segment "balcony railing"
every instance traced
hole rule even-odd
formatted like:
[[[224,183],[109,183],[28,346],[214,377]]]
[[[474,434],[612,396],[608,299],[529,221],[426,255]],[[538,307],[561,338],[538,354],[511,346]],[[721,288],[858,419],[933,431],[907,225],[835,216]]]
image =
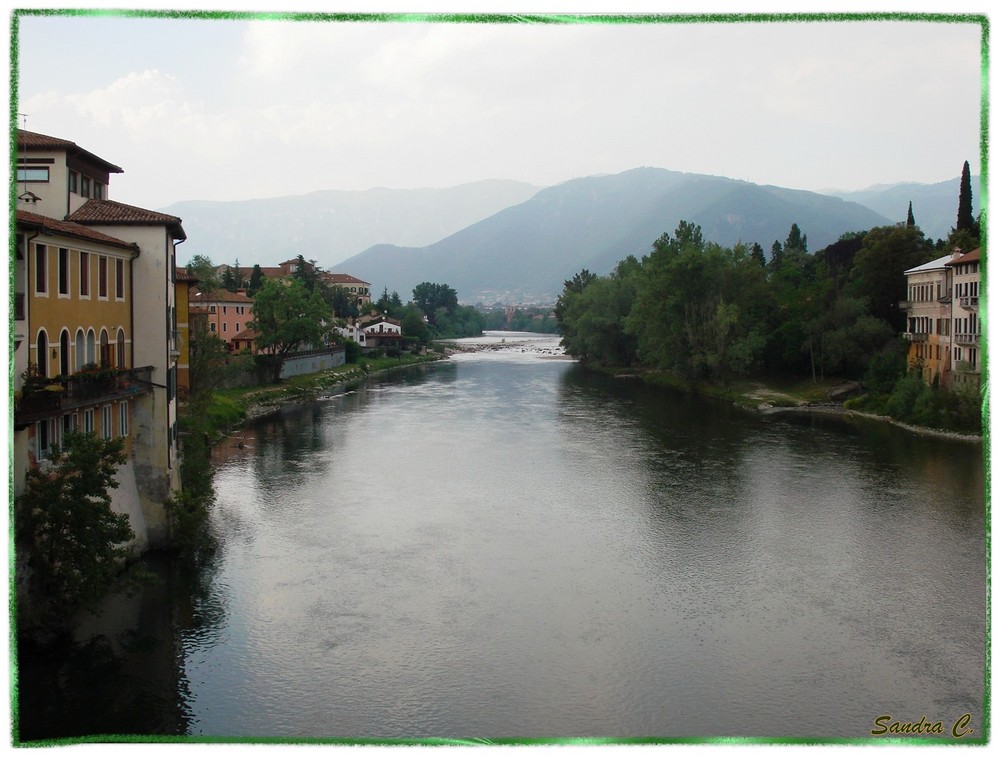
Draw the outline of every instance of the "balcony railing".
[[[964,297],[959,297],[959,303],[963,309],[972,310],[978,310],[978,296],[968,296]]]
[[[963,345],[972,344],[976,344],[980,339],[980,334],[955,334],[953,337],[953,341],[957,344]]]
[[[923,342],[928,340],[929,334],[925,333],[918,333],[908,332],[903,335],[908,341],[915,342]]]
[[[913,301],[907,300],[900,300],[897,307],[901,310],[906,310],[910,309],[913,305]]]
[[[15,428],[21,428],[30,423],[44,418],[67,413],[84,406],[126,399],[152,391],[152,366],[131,369],[109,369],[85,372],[51,379],[47,383],[22,390],[19,396],[15,395],[14,410]]]

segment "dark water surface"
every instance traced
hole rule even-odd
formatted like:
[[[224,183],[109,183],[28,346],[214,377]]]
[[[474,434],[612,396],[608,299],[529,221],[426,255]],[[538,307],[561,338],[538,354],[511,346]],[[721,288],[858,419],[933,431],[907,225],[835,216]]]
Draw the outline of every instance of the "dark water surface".
[[[976,730],[982,725],[986,613],[983,462],[980,445],[921,437],[888,426],[823,416],[764,416],[582,372],[575,364],[515,351],[469,355],[377,380],[348,393],[260,420],[218,451],[217,503],[211,520],[221,548],[204,596],[178,621],[178,729],[194,735],[316,737],[612,737],[753,736],[866,737],[881,714],[903,721],[944,721],[946,731],[965,712]]]

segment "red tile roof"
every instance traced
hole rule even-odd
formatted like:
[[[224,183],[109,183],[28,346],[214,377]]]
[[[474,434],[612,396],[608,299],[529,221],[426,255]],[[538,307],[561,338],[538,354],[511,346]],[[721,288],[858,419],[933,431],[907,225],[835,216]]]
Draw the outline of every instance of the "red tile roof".
[[[185,268],[177,267],[175,277],[176,281],[195,283],[199,281],[197,277],[188,273]]]
[[[72,141],[20,129],[18,129],[18,148],[27,151],[33,149],[39,150],[52,149],[65,150],[70,153],[98,163],[110,173],[124,173],[123,169],[81,148]]]
[[[186,239],[179,217],[165,214],[109,200],[102,200],[90,199],[76,211],[68,216],[68,220],[80,223],[86,223],[120,225],[167,225],[174,234],[175,239]]]
[[[56,235],[62,235],[89,240],[123,248],[138,252],[139,248],[136,244],[127,242],[71,221],[63,221],[22,210],[16,210],[16,223],[35,228]]]
[[[371,284],[348,274],[334,273],[326,273],[321,277],[325,280],[331,283],[340,284],[362,284],[368,286]]]
[[[963,264],[963,263],[979,261],[981,259],[980,254],[980,248],[977,248],[954,259],[944,264],[948,266]]]
[[[224,302],[230,303],[253,304],[253,299],[245,294],[237,292],[231,292],[225,289],[212,292],[202,292],[196,289],[192,289],[190,295],[192,304]]]

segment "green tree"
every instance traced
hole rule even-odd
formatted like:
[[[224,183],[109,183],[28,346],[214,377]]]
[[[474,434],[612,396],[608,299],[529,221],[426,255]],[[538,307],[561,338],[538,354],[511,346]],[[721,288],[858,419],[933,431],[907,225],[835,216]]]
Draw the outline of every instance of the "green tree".
[[[347,291],[342,287],[338,286],[332,286],[329,300],[333,314],[339,318],[357,317],[359,313],[356,299],[351,297]]]
[[[255,264],[252,269],[247,288],[247,294],[252,297],[259,290],[263,283],[263,275],[261,267],[259,264]]]
[[[784,247],[784,251],[797,250],[803,252],[808,252],[806,236],[802,234],[797,224],[793,223],[790,228],[789,234],[786,240]]]
[[[564,288],[555,305],[554,312],[559,332],[564,338],[564,344],[569,331],[574,328],[574,323],[568,320],[567,313],[573,298],[582,293],[589,284],[599,278],[587,269],[583,269],[571,279],[564,281]]]
[[[853,296],[867,300],[871,315],[890,324],[894,331],[901,332],[906,328],[905,312],[898,309],[898,302],[906,299],[906,282],[904,271],[929,261],[934,251],[918,227],[899,226],[875,227],[869,231],[854,258],[850,287]]]
[[[65,614],[69,608],[80,605],[93,606],[113,583],[129,553],[128,543],[134,536],[127,515],[112,512],[110,490],[118,487],[117,469],[126,461],[123,438],[104,440],[91,433],[69,432],[64,436],[62,449],[52,456],[53,470],[44,472],[35,466],[27,472],[27,487],[18,504],[22,534],[31,546],[28,560],[34,592],[55,611]]]
[[[298,279],[292,278],[286,283],[268,279],[264,283],[254,299],[254,318],[247,326],[257,332],[256,346],[264,352],[257,356],[258,360],[270,373],[271,382],[277,383],[285,359],[293,352],[308,345],[319,346],[331,331],[327,323],[331,318],[331,312],[317,289],[310,293]]]
[[[978,237],[978,229],[974,229],[975,223],[973,215],[972,202],[972,193],[970,167],[968,161],[964,161],[960,182],[960,192],[957,216],[956,231],[968,231],[973,233]]]
[[[437,326],[437,315],[442,307],[448,316],[454,313],[458,305],[457,292],[446,284],[440,283],[422,282],[413,289],[413,303],[427,315],[432,326]]]
[[[618,264],[611,276],[595,278],[567,300],[563,318],[568,327],[563,333],[563,343],[568,353],[585,361],[607,366],[628,366],[636,360],[637,341],[634,334],[626,332],[625,323],[635,299],[636,286],[642,266],[633,255]]]
[[[204,393],[207,394],[220,387],[233,370],[238,370],[238,366],[226,366],[230,355],[225,343],[218,335],[209,329],[207,314],[203,311],[192,311],[189,315],[189,380],[191,397]]]
[[[198,280],[198,289],[203,292],[208,293],[215,291],[223,287],[214,263],[207,256],[199,255],[194,255],[186,266],[187,273]]]
[[[224,270],[221,280],[221,284],[223,288],[231,292],[236,292],[239,287],[239,278],[237,273],[231,266],[227,265]]]
[[[906,226],[911,228],[915,226],[915,219],[913,213],[912,204],[912,200],[909,203],[906,222]]]
[[[426,343],[429,338],[429,333],[427,325],[424,319],[424,313],[415,305],[408,305],[403,310],[401,324],[402,333],[404,337],[413,337],[418,339],[422,343]]]
[[[765,341],[761,329],[762,288],[765,284],[764,272],[744,245],[729,249],[703,241],[700,227],[682,221],[673,238],[664,235],[654,243],[652,253],[643,261],[641,275],[637,276],[635,301],[625,321],[625,332],[636,336],[638,357],[644,362],[657,368],[674,371],[691,380],[728,378],[732,374],[748,372],[756,362]]]

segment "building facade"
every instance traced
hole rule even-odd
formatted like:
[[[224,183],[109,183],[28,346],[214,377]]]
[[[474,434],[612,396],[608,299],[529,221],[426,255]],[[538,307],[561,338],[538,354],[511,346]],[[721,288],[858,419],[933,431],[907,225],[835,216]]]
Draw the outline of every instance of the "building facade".
[[[206,292],[195,289],[191,291],[189,306],[191,311],[200,313],[204,317],[209,331],[219,337],[231,351],[237,351],[236,344],[247,329],[248,325],[253,319],[253,299],[243,291],[233,292],[224,289]]]
[[[907,282],[907,299],[899,304],[907,312],[907,329],[904,336],[910,344],[907,356],[908,368],[921,370],[925,383],[947,387],[968,386],[978,390],[980,386],[981,364],[981,324],[979,314],[980,252],[978,248],[964,255],[960,250],[905,271]]]
[[[981,281],[981,250],[978,248],[963,255],[955,257],[947,265],[951,273],[953,292],[951,300],[952,348],[952,369],[951,382],[953,386],[969,386],[978,390],[981,384],[982,356],[981,336],[982,332],[979,307],[979,296]]]
[[[169,521],[164,503],[179,486],[176,397],[178,344],[176,316],[174,246],[185,238],[180,219],[108,200],[109,176],[123,170],[64,139],[18,131],[15,287],[15,421],[13,485],[16,495],[23,491],[27,467],[43,464],[66,430],[76,429],[125,438],[129,461],[118,471],[119,487],[112,492],[114,510],[129,513],[137,549],[160,546],[169,541]]]

